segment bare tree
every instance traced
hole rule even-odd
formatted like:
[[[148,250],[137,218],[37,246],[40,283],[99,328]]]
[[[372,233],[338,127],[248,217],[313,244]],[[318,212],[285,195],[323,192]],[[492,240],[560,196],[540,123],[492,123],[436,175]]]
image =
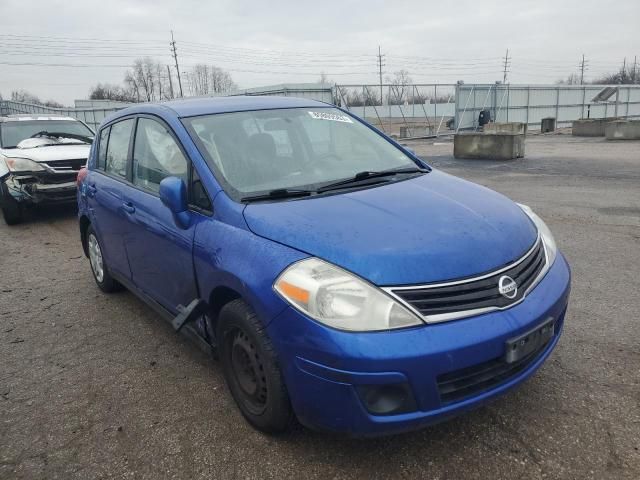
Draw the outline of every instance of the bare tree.
[[[46,106],[55,108],[59,108],[63,107],[63,105],[53,100],[41,101],[39,97],[25,90],[21,89],[12,91],[10,97],[12,101]]]
[[[211,67],[211,71],[212,93],[223,93],[230,92],[237,89],[237,86],[233,80],[230,74],[221,68],[214,66]]]
[[[210,69],[208,65],[204,64],[197,64],[188,72],[186,74],[191,95],[198,96],[205,96],[210,94]]]
[[[136,99],[133,92],[117,85],[106,83],[99,83],[90,89],[89,95],[89,99],[94,100],[112,100],[126,102],[136,102]]]
[[[572,73],[565,79],[561,79],[557,81],[556,80],[556,84],[575,85],[579,85],[580,83],[580,77],[578,74]]]
[[[635,78],[633,78],[638,76],[636,72],[632,71],[632,69],[621,67],[619,71],[610,74],[606,74],[598,78],[591,83],[596,84],[635,84],[639,81]]]
[[[386,81],[389,85],[389,91],[387,100],[390,105],[398,105],[402,104],[406,101],[408,101],[408,95],[412,81],[407,70],[403,69],[394,73],[394,77],[387,77]]]
[[[204,64],[197,64],[191,70],[186,73],[190,94],[197,96],[203,96],[215,94],[226,93],[238,89],[230,74],[221,68]]]
[[[170,97],[167,85],[168,80],[164,73],[164,66],[149,57],[135,60],[132,69],[126,72],[124,81],[126,88],[131,94],[136,101],[159,101],[167,99]]]

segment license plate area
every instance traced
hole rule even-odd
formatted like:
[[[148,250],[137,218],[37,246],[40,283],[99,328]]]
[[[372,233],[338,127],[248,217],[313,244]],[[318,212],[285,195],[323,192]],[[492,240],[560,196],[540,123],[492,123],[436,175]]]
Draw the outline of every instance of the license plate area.
[[[505,344],[506,350],[504,359],[508,363],[513,363],[518,361],[536,351],[545,344],[553,337],[555,329],[555,322],[553,318],[549,318],[540,325],[525,333],[511,339],[507,340]]]

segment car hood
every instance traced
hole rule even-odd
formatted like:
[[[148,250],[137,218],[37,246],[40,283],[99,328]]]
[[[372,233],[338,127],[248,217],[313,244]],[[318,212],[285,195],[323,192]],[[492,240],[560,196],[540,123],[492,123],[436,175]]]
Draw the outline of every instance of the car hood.
[[[483,187],[435,170],[420,177],[348,193],[322,197],[279,202],[250,204],[243,210],[247,225],[256,234],[326,260],[353,272],[377,285],[397,285],[418,284],[463,278],[494,270],[518,259],[532,246],[537,237],[536,227],[516,204],[502,195]]]
[[[60,160],[66,160],[87,159],[89,155],[91,145],[85,144],[74,144],[64,145],[60,144],[52,146],[43,146],[35,148],[21,148],[1,149],[0,154],[9,157],[17,157],[26,158],[38,162],[45,162]]]

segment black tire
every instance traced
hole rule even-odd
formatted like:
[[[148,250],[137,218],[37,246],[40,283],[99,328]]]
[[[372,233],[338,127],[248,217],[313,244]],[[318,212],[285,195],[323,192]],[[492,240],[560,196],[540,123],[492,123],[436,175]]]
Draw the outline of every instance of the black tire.
[[[217,325],[217,335],[219,351],[225,379],[233,397],[245,418],[257,429],[269,433],[277,433],[287,430],[293,421],[293,415],[288,394],[273,346],[252,309],[243,300],[237,299],[225,305],[220,312]]]
[[[111,293],[117,291],[122,290],[122,285],[110,275],[108,267],[102,256],[102,251],[101,244],[92,226],[89,224],[86,234],[87,251],[90,261],[90,265],[93,276],[96,283],[101,290],[106,293]],[[102,265],[102,275],[99,274],[92,260],[92,252],[90,251],[91,245],[93,241],[95,241],[99,249]]]
[[[5,185],[2,183],[2,195],[0,202],[1,207],[5,223],[8,225],[15,225],[21,223],[24,218],[24,206],[13,198],[8,192]]]

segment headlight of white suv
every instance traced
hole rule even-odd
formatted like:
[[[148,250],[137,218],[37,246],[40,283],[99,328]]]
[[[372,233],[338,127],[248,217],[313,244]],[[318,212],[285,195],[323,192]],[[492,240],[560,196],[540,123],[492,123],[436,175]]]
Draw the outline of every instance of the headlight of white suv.
[[[10,172],[27,172],[42,171],[46,169],[40,164],[32,160],[26,158],[16,157],[6,157],[5,162]]]
[[[536,226],[542,238],[548,258],[548,266],[550,267],[555,260],[557,253],[557,246],[554,238],[550,230],[543,220],[527,205],[518,204],[522,209],[526,213]]]
[[[278,278],[274,284],[274,289],[290,304],[317,321],[338,329],[352,331],[375,331],[393,329],[423,324],[422,320],[379,289],[349,272],[317,258],[309,258],[296,263],[287,268]]]

